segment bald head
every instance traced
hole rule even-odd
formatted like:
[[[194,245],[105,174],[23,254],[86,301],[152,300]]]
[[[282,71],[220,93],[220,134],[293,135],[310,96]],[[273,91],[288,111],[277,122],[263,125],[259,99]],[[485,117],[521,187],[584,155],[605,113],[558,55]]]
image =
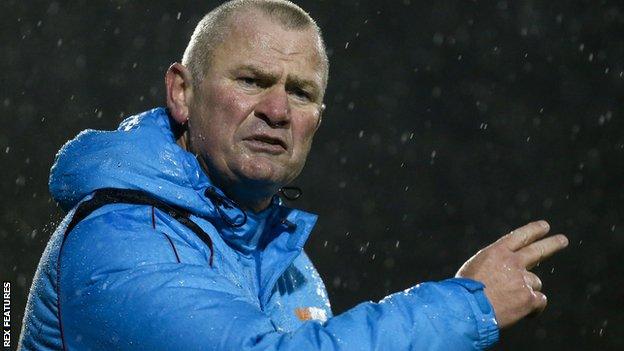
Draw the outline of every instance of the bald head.
[[[289,1],[281,0],[233,0],[219,6],[207,14],[197,25],[186,49],[181,63],[188,68],[193,78],[193,86],[198,87],[203,80],[214,56],[214,50],[221,45],[231,31],[232,26],[238,26],[239,22],[247,17],[263,16],[287,30],[302,31],[313,29],[316,37],[317,49],[322,62],[323,91],[327,85],[328,75],[328,60],[325,47],[320,30],[315,21],[302,9]]]

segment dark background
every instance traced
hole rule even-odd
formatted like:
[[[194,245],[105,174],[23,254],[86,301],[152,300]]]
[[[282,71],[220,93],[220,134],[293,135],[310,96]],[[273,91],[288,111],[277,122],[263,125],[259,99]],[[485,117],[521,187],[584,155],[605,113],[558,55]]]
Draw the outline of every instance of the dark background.
[[[554,231],[566,233],[571,240],[570,248],[537,268],[550,302],[546,313],[502,332],[497,350],[624,350],[624,187],[624,5],[618,1],[447,1],[323,1],[298,2],[318,21],[325,34],[331,64],[326,113],[307,166],[296,184],[304,189],[304,196],[293,205],[320,214],[320,222],[306,248],[326,282],[336,315],[364,300],[376,300],[421,281],[449,278],[468,257],[500,235],[533,219],[548,219]],[[164,104],[163,74],[170,63],[180,59],[188,38],[201,16],[216,5],[216,1],[78,1],[72,2],[4,0],[0,6],[1,69],[0,194],[1,279],[12,281],[13,343],[17,340],[28,289],[43,247],[62,215],[48,195],[47,178],[55,153],[63,143],[85,128],[113,129],[124,116]]]

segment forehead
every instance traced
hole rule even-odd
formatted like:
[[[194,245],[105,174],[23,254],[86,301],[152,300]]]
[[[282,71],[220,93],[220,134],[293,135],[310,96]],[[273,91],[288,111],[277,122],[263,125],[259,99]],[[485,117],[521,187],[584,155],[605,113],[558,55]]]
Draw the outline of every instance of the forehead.
[[[220,43],[213,52],[213,58],[214,64],[231,67],[238,65],[254,65],[269,70],[280,70],[287,66],[291,74],[300,75],[304,78],[316,80],[321,81],[324,67],[320,51],[320,44],[318,36],[313,27],[302,29],[289,30],[259,12],[246,12],[237,15],[233,15],[228,24],[223,30],[227,31]]]

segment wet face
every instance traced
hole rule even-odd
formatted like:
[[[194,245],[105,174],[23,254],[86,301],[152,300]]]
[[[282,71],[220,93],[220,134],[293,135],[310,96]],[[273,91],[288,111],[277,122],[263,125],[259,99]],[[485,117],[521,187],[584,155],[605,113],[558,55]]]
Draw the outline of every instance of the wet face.
[[[191,148],[205,164],[212,179],[222,186],[234,183],[280,187],[292,181],[300,172],[303,167],[320,120],[323,89],[323,66],[314,29],[298,31],[287,30],[261,15],[249,16],[237,16],[231,23],[229,33],[214,51],[210,66],[203,81],[194,94],[189,113],[189,128]]]

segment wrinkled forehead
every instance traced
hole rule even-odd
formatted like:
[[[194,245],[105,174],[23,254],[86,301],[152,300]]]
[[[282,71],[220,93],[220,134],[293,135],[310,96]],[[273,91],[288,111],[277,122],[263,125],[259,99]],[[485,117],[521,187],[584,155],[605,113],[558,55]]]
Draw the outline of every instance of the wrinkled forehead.
[[[295,64],[308,73],[322,78],[325,68],[322,53],[322,45],[318,34],[312,26],[300,29],[288,29],[276,21],[257,11],[246,11],[232,16],[225,27],[221,42],[215,51],[215,55],[224,54],[226,60],[258,60],[270,65],[272,60],[278,59]]]

